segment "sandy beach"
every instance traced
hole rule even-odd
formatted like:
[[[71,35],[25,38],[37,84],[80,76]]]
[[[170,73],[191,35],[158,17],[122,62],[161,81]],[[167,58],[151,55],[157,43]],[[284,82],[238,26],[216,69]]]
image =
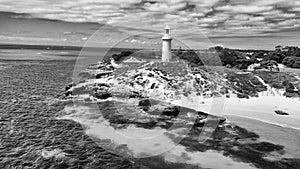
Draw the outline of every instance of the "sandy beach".
[[[248,130],[256,133],[260,136],[260,140],[265,141],[269,141],[275,144],[279,144],[284,146],[286,152],[285,157],[300,157],[300,109],[300,103],[299,98],[288,98],[278,94],[270,94],[270,92],[263,92],[257,97],[252,97],[249,99],[240,99],[232,95],[230,98],[225,98],[207,99],[195,98],[189,99],[185,98],[181,100],[172,102],[178,105],[184,105],[193,108],[197,108],[197,110],[206,112],[225,117],[229,121],[242,127],[244,127]],[[287,116],[277,115],[274,111],[277,110],[284,110],[290,114]],[[223,112],[213,112],[212,106],[220,106]],[[200,100],[204,102],[204,104],[197,104]]]

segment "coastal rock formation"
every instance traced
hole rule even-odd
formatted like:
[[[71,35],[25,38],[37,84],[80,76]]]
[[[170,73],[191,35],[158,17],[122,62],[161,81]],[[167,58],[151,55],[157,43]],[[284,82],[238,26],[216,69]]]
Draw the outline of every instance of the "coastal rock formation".
[[[123,63],[123,67],[110,69],[110,63],[97,63],[98,67],[94,65],[92,70],[86,71],[84,77],[89,77],[82,81],[82,83],[70,87],[69,85],[66,94],[67,96],[84,94],[79,89],[86,91],[84,92],[90,94],[93,89],[92,85],[99,84],[97,83],[107,84],[107,89],[102,89],[96,90],[99,99],[105,99],[116,96],[116,97],[141,98],[154,98],[160,100],[178,100],[182,96],[186,97],[194,93],[198,96],[203,97],[212,97],[225,95],[229,98],[233,94],[242,99],[245,98],[258,97],[259,93],[269,90],[269,86],[276,89],[285,89],[284,97],[299,97],[299,81],[288,73],[280,72],[238,72],[227,69],[223,71],[208,71],[203,67],[198,68],[197,71],[190,71],[185,62],[151,62]]]

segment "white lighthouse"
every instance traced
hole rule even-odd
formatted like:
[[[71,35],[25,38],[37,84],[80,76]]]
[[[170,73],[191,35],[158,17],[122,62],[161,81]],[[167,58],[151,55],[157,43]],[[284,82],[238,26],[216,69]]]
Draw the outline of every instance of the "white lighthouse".
[[[162,61],[167,62],[171,60],[172,58],[171,48],[171,44],[172,38],[170,34],[170,28],[171,27],[167,26],[165,28],[165,33],[162,38]]]

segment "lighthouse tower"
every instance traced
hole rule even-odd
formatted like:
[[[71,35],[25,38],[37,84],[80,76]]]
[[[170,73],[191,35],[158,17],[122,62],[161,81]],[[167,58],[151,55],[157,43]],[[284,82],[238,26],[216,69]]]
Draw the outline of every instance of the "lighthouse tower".
[[[165,28],[165,33],[162,38],[162,61],[167,62],[171,60],[172,58],[171,48],[171,44],[172,38],[170,34],[170,28],[171,27],[167,26]]]

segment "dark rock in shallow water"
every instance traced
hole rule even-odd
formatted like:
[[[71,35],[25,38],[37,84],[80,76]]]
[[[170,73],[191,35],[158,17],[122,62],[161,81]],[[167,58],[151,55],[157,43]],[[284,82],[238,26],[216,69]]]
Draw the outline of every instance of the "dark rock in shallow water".
[[[151,106],[151,103],[149,99],[146,99],[139,101],[139,106],[147,106],[147,107]]]
[[[66,86],[65,89],[66,93],[65,91],[65,96],[71,96],[72,95],[72,91],[70,89],[72,88],[74,84],[70,84]]]
[[[112,95],[109,90],[110,89],[108,85],[106,84],[97,84],[99,85],[94,88],[93,89],[95,97],[99,99],[106,99],[112,96]]]
[[[104,91],[100,91],[96,93],[95,96],[99,99],[106,99],[112,96],[111,95],[109,92]]]
[[[67,91],[72,88],[73,84],[70,84],[66,86],[65,89]]]
[[[168,107],[163,110],[162,113],[163,115],[177,117],[180,112],[180,107],[176,106],[171,106],[173,107]]]
[[[281,110],[275,110],[274,112],[279,115],[290,115],[288,113]]]
[[[141,98],[142,97],[140,93],[138,92],[133,91],[129,94],[129,98]]]
[[[95,75],[95,78],[98,79],[102,78],[111,74],[112,72],[113,71],[108,71],[106,72],[102,72]]]
[[[241,93],[237,93],[237,97],[240,98],[245,98],[249,99],[249,96],[246,94]]]
[[[226,120],[226,118],[222,117],[219,119],[219,124],[223,124]]]
[[[112,94],[107,90],[97,90],[95,93],[95,97],[99,99],[106,99],[112,96]]]
[[[147,111],[151,105],[151,103],[149,99],[147,99],[139,101],[138,107],[139,106],[140,107],[145,111]]]
[[[182,108],[181,110],[179,106],[176,106],[162,102],[159,102],[152,100],[151,101],[149,100],[151,102],[151,106],[148,107],[147,113],[151,114],[152,115],[159,115],[173,117],[177,117],[180,112],[180,111],[184,111]]]
[[[255,149],[256,150],[260,151],[265,152],[280,151],[284,149],[284,146],[280,145],[276,145],[271,143],[265,142],[262,142],[258,143],[252,143],[247,145],[250,146],[250,147]]]
[[[67,96],[67,97],[72,95],[72,92],[71,91],[67,91],[66,93],[65,91],[65,96]]]

